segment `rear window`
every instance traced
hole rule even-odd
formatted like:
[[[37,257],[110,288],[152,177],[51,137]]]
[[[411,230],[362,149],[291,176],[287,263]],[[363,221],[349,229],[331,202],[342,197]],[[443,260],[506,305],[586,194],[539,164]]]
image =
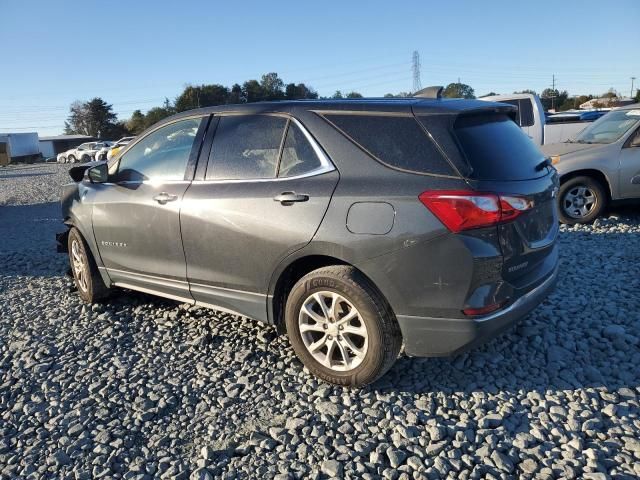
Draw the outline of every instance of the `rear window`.
[[[517,124],[505,115],[460,116],[455,122],[454,129],[457,138],[472,169],[471,177],[482,180],[522,180],[540,177],[546,174],[545,170],[540,171],[536,170],[537,165],[544,160],[543,154],[520,129]]]
[[[363,115],[337,114],[326,114],[326,118],[341,130],[373,158],[390,167],[412,172],[426,174],[455,175],[454,170],[448,162],[440,153],[435,145],[424,132],[413,116]]]

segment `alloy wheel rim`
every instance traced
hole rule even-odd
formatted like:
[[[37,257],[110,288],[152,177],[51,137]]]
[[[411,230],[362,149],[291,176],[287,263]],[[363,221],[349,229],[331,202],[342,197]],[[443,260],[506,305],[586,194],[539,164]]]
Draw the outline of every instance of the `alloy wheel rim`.
[[[352,303],[343,296],[335,292],[327,291],[321,291],[312,294],[304,301],[300,309],[298,321],[299,330],[305,347],[315,360],[324,366],[336,371],[349,371],[358,367],[365,359],[368,349],[368,332],[365,324],[359,312]]]
[[[72,262],[75,276],[78,285],[80,289],[85,293],[88,289],[87,277],[86,268],[86,259],[81,249],[78,241],[74,239],[72,242]]]
[[[569,216],[576,219],[583,218],[589,215],[597,205],[597,198],[594,191],[584,185],[578,185],[567,191],[563,198],[562,205],[564,212]]]

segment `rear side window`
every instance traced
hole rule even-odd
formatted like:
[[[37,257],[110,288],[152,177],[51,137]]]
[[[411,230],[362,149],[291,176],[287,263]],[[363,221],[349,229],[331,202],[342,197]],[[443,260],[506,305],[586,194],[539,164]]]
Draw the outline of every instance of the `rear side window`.
[[[456,121],[454,127],[455,134],[472,169],[471,177],[482,180],[522,180],[540,177],[546,174],[545,170],[540,171],[536,170],[537,165],[544,160],[543,154],[507,115],[475,115],[459,117]]]
[[[281,117],[262,115],[233,115],[221,117],[215,133],[206,174],[206,179],[224,180],[231,179],[253,179],[276,178],[278,158],[287,120]]]
[[[342,131],[371,156],[380,162],[390,167],[412,172],[426,174],[456,175],[452,167],[425,133],[413,116],[361,115],[337,114],[328,114],[324,116]]]
[[[321,167],[320,161],[308,140],[300,129],[291,121],[288,127],[279,168],[278,173],[278,177],[292,177],[308,173]]]

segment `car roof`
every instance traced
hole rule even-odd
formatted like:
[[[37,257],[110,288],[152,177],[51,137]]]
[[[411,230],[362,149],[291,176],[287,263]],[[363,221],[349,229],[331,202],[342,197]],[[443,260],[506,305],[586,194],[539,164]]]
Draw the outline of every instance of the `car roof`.
[[[430,99],[410,97],[402,97],[399,98],[330,99],[314,100],[295,100],[260,102],[214,106],[185,111],[167,118],[162,123],[184,117],[201,114],[210,114],[227,112],[250,113],[276,113],[281,112],[294,114],[301,111],[307,111],[320,112],[324,111],[393,112],[409,112],[414,111],[421,114],[458,114],[464,112],[495,110],[510,112],[516,108],[506,104],[476,100],[456,99]]]

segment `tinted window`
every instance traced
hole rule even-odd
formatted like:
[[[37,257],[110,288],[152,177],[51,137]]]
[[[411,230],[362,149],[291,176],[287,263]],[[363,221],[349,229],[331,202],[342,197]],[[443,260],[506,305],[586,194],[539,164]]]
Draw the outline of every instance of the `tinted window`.
[[[206,175],[206,179],[248,179],[275,178],[279,152],[287,120],[281,117],[260,115],[233,115],[221,117],[215,133]]]
[[[536,166],[545,159],[541,152],[509,117],[505,115],[478,115],[476,116],[460,117],[455,124],[454,130],[473,171],[470,177],[486,180],[519,180],[535,178],[546,174],[545,170],[537,171]]]
[[[530,99],[524,99],[520,100],[519,111],[520,122],[520,126],[532,126],[534,123],[533,107]]]
[[[283,149],[278,172],[278,177],[290,177],[304,174],[313,171],[321,166],[319,159],[308,140],[300,129],[292,122],[290,122]]]
[[[197,118],[179,121],[160,128],[147,136],[135,145],[121,157],[118,168],[118,181],[167,180],[180,180],[184,179],[187,164],[201,119]]]
[[[358,145],[379,161],[389,166],[418,173],[453,175],[454,171],[448,162],[440,153],[435,145],[425,133],[413,116],[399,117],[376,115],[335,115],[327,115],[328,119],[355,141]]]

